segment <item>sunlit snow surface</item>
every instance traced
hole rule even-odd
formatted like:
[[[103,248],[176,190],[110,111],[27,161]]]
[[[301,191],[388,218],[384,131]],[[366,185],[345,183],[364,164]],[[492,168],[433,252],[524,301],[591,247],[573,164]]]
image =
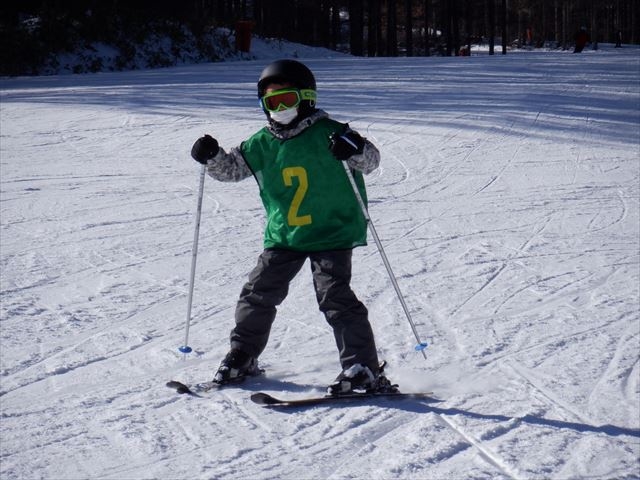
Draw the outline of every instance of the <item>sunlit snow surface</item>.
[[[353,287],[368,307],[381,357],[388,361],[387,375],[405,391],[433,390],[441,402],[378,400],[355,405],[283,411],[265,409],[249,402],[250,391],[263,390],[278,396],[318,394],[340,371],[331,331],[318,311],[308,268],[294,280],[261,360],[267,377],[248,385],[212,393],[208,400],[177,395],[163,385],[172,378],[188,383],[209,380],[227,348],[236,298],[262,247],[263,211],[254,179],[231,185],[206,180],[189,346],[195,351],[184,359],[177,348],[183,345],[199,168],[188,156],[193,140],[208,132],[226,148],[237,145],[265,124],[255,93],[255,81],[268,59],[146,71],[1,80],[0,476],[4,479],[157,478],[299,479],[636,478],[640,475],[640,321],[639,316],[640,50],[604,48],[579,54],[552,52],[449,58],[357,58],[316,55],[305,61],[317,76],[319,105],[380,146],[382,166],[367,178],[371,214],[421,337],[429,343],[426,360],[414,350],[415,340],[373,241],[355,252]]]

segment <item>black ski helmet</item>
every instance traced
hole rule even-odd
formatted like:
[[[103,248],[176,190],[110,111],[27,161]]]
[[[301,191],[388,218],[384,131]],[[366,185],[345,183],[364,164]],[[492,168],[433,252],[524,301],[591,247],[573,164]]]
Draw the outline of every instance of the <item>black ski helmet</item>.
[[[259,78],[257,86],[259,99],[264,96],[265,90],[269,83],[290,83],[298,89],[307,89],[316,90],[316,82],[314,76],[307,66],[297,61],[289,59],[281,59],[273,62],[264,68]]]

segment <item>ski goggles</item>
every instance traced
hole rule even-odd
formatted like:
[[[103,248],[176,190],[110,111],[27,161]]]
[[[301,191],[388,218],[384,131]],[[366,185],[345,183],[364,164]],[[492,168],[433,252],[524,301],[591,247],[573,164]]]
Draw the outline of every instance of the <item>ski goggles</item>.
[[[289,109],[297,107],[301,101],[306,100],[315,102],[317,96],[315,90],[305,89],[286,88],[284,89],[278,90],[265,94],[260,100],[261,106],[266,110],[270,112],[274,112],[285,109]]]

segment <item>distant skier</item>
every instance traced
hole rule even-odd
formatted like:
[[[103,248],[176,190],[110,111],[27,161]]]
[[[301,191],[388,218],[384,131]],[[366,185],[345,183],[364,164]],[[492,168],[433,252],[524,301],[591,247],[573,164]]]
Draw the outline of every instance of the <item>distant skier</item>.
[[[303,64],[293,60],[278,60],[267,66],[259,77],[257,88],[261,105],[269,124],[227,153],[212,136],[206,135],[198,139],[192,147],[191,156],[206,166],[210,176],[220,181],[236,182],[253,175],[258,184],[267,219],[264,235],[264,249],[240,294],[235,313],[235,325],[230,336],[230,350],[222,361],[213,382],[224,384],[259,372],[257,359],[266,347],[277,307],[287,296],[290,282],[309,258],[318,305],[335,334],[342,371],[328,389],[330,394],[367,390],[386,390],[394,388],[380,369],[374,338],[366,307],[360,302],[350,287],[352,248],[366,244],[367,225],[341,162],[345,159],[353,171],[361,194],[367,199],[362,173],[368,174],[378,167],[380,158],[376,147],[348,126],[331,119],[325,111],[316,108],[316,83],[313,73]]]
[[[620,30],[619,29],[616,33],[616,41],[615,48],[621,48],[622,46],[622,31]]]
[[[587,32],[586,27],[582,26],[575,36],[575,44],[574,53],[581,53],[586,45],[591,40]]]

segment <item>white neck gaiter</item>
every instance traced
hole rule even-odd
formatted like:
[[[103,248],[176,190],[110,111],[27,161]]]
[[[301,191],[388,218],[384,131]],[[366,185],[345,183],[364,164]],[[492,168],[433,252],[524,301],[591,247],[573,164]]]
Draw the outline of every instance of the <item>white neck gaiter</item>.
[[[293,121],[298,115],[298,111],[297,108],[289,108],[291,109],[286,109],[269,113],[271,118],[276,122],[282,125],[287,125]]]

